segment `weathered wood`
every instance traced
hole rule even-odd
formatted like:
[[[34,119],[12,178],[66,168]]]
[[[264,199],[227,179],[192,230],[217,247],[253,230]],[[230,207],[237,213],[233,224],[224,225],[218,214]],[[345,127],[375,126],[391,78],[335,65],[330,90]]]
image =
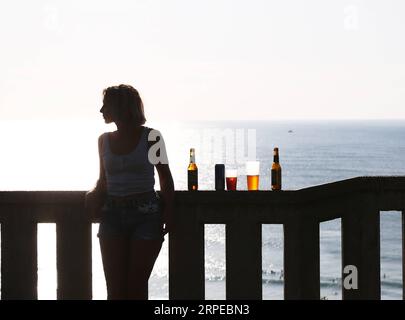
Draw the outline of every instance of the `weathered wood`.
[[[58,280],[57,299],[92,299],[92,266],[91,231],[91,224],[85,214],[84,208],[79,206],[72,206],[67,208],[61,208],[56,227],[57,231],[57,264]]]
[[[2,207],[2,211],[7,211],[7,218],[3,218],[1,222],[1,273],[2,277],[1,296],[2,299],[17,299],[21,300],[30,299],[37,299],[37,281],[38,277],[37,266],[37,225],[30,213],[30,208],[26,206],[7,205]]]
[[[380,280],[380,213],[375,204],[375,198],[372,193],[352,198],[354,207],[342,217],[342,295],[343,299],[380,299],[381,295]],[[358,288],[345,288],[345,277],[354,275],[349,269],[345,274],[345,266],[353,266],[357,268],[358,278]]]
[[[405,190],[402,190],[402,192],[397,190],[393,191],[381,190],[377,195],[378,202],[378,206],[381,212],[382,211],[397,211],[399,207],[400,208],[401,208],[405,207]]]
[[[242,212],[240,209],[239,213],[232,222],[226,224],[226,298],[231,300],[242,299],[253,299],[257,300],[262,299],[262,224],[255,219],[251,219],[250,212]]]
[[[186,206],[178,205],[176,208],[176,214],[174,222],[174,231],[169,234],[169,299],[201,300],[205,299],[205,280],[204,257],[204,225],[199,218],[202,208],[190,205]]]
[[[403,300],[405,300],[405,209],[403,209],[402,212],[402,272],[403,290]]]
[[[405,176],[386,176],[384,177],[358,177],[311,187],[293,191],[285,190],[282,192],[271,192],[263,190],[253,192],[239,191],[233,192],[201,191],[196,192],[180,191],[176,191],[176,198],[183,204],[189,203],[194,204],[197,198],[199,203],[214,204],[226,203],[231,205],[236,203],[253,204],[295,203],[296,204],[312,202],[333,197],[340,197],[363,192],[384,193],[384,199],[393,195],[393,202],[398,201],[396,195],[398,192],[404,194],[405,186]],[[30,204],[34,203],[55,205],[57,206],[83,202],[85,193],[84,191],[0,191],[0,206],[4,204]],[[402,196],[402,203],[405,201]]]
[[[302,217],[284,223],[284,295],[285,299],[320,299],[320,272],[319,223],[310,216],[300,216]]]

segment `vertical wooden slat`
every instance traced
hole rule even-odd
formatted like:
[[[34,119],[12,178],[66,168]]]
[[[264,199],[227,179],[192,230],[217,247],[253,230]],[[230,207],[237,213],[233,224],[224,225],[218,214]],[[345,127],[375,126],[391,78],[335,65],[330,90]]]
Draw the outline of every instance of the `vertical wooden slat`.
[[[197,207],[183,206],[178,205],[175,210],[176,214],[174,218],[174,229],[169,235],[169,299],[201,300],[205,299],[205,280],[204,257],[204,224],[199,221],[199,211],[203,209]]]
[[[403,300],[405,300],[405,210],[403,210],[402,213],[402,272],[403,290]]]
[[[8,215],[4,217],[1,226],[1,245],[2,255],[1,272],[2,274],[1,299],[16,299],[20,300],[25,299],[37,299],[37,224],[32,218],[29,207],[23,206],[8,206],[1,209],[4,210],[9,210]]]
[[[301,300],[302,299],[320,299],[320,265],[319,242],[319,223],[311,217],[297,217],[292,220],[288,221],[284,224],[284,293],[285,299]]]
[[[57,225],[57,276],[58,282],[57,299],[92,299],[92,260],[91,237],[91,223],[86,217],[83,206],[73,206],[69,208],[63,208],[58,216]]]
[[[262,227],[261,223],[246,219],[242,215],[238,215],[234,221],[226,224],[226,298],[231,300],[242,299],[253,299],[258,300],[262,299]],[[244,212],[246,216],[250,212]]]
[[[357,200],[358,205],[353,208],[351,212],[346,213],[342,218],[342,295],[343,299],[380,299],[381,295],[380,280],[380,213],[377,207],[373,205],[374,201],[373,196],[366,196],[358,199],[353,199],[353,204]],[[352,273],[344,273],[346,266],[354,266],[357,268],[358,282],[358,289],[349,288],[345,288],[344,281],[345,277],[352,276]]]

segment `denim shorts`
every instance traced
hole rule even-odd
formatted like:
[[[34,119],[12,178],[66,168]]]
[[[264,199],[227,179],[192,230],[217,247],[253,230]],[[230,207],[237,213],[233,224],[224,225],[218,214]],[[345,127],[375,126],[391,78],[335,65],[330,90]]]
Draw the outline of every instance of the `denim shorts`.
[[[164,237],[162,227],[162,207],[161,200],[156,192],[154,192],[141,199],[134,199],[123,204],[116,204],[112,198],[107,196],[107,199],[101,211],[101,221],[99,227],[98,237],[123,236],[131,239],[154,240],[159,240],[164,241]]]

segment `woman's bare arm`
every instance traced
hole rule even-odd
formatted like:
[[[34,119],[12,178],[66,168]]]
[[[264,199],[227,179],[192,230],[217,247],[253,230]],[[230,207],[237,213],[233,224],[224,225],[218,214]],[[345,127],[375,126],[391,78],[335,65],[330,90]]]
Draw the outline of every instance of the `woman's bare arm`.
[[[94,211],[100,208],[104,195],[106,194],[106,179],[104,167],[102,159],[102,152],[103,136],[101,135],[98,139],[99,166],[100,170],[99,173],[99,178],[97,181],[96,185],[93,189],[86,193],[85,203],[85,207],[90,209]],[[94,214],[94,212],[91,213]]]
[[[174,184],[171,172],[168,164],[159,163],[155,165],[159,175],[161,193],[163,200],[163,222],[165,223],[164,234],[168,233],[171,229],[173,219],[174,201],[175,192],[174,191]]]
[[[96,188],[99,188],[100,191],[105,192],[106,192],[106,178],[104,166],[102,157],[103,141],[103,135],[100,135],[98,139],[98,143],[99,163],[99,178],[97,182]]]

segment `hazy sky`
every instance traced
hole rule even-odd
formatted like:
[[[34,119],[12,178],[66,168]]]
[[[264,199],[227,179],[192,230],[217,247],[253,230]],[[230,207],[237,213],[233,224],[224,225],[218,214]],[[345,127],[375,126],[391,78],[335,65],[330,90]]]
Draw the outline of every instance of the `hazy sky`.
[[[305,0],[285,0],[281,1],[261,0],[193,0],[59,1],[0,1],[0,119],[15,118],[99,118],[103,87],[127,82],[137,88],[144,100],[147,118],[156,120],[177,119],[272,119],[343,118],[405,118],[405,1],[401,0]]]

